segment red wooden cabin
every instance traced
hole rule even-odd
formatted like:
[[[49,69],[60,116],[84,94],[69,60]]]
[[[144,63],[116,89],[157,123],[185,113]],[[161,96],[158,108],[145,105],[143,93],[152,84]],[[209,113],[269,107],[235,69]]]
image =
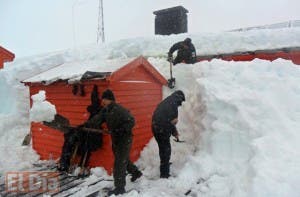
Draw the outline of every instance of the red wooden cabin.
[[[0,46],[0,69],[2,69],[5,62],[9,62],[14,60],[15,56],[15,55],[6,49]]]
[[[42,73],[37,76],[31,78],[23,81],[30,88],[30,95],[34,95],[43,89],[46,93],[46,100],[55,105],[58,113],[66,117],[70,120],[71,125],[75,126],[83,123],[90,116],[86,109],[91,103],[90,96],[94,85],[98,85],[99,99],[104,89],[110,88],[114,93],[116,98],[116,102],[129,109],[135,118],[136,124],[133,131],[134,135],[131,154],[131,158],[134,162],[139,158],[140,152],[152,137],[151,126],[151,120],[152,114],[156,106],[162,99],[162,86],[167,84],[166,79],[143,57],[139,57],[113,72],[103,72],[104,77],[80,81],[84,86],[85,96],[73,95],[72,90],[74,84],[69,84],[67,79],[56,81],[48,85],[45,85],[41,76],[47,76],[47,73]],[[62,145],[64,140],[63,135],[60,131],[52,129],[39,123],[32,123],[31,126],[33,149],[40,155],[41,160],[46,160],[50,157],[56,158],[60,157]],[[113,155],[111,149],[111,143],[110,136],[104,134],[102,148],[92,153],[89,166],[93,167],[98,166],[103,166],[110,174],[113,164]],[[55,73],[53,69],[45,72],[49,72]],[[110,65],[105,66],[109,69]],[[58,70],[59,66],[54,68]]]

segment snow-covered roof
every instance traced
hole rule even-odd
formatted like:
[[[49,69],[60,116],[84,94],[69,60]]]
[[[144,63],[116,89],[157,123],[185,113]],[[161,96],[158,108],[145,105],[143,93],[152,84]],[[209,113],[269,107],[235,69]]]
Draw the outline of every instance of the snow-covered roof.
[[[105,75],[114,72],[128,63],[133,59],[131,58],[127,58],[125,59],[102,60],[84,61],[68,62],[55,66],[44,72],[38,74],[34,76],[23,81],[25,83],[29,82],[33,83],[42,82],[49,84],[59,80],[68,80],[69,82],[76,81],[80,80],[84,74],[88,71],[102,73]]]
[[[60,79],[64,80],[69,79],[79,80],[85,71],[91,71],[96,70],[101,73],[101,65],[113,65],[109,67],[114,69],[113,62],[117,61],[117,66],[122,66],[129,62],[125,58],[134,58],[140,56],[158,58],[165,60],[166,67],[168,67],[168,63],[166,60],[169,49],[173,44],[186,38],[190,37],[195,46],[197,55],[200,56],[224,54],[261,50],[267,50],[283,48],[300,47],[300,28],[284,28],[282,29],[271,29],[255,30],[243,32],[230,32],[208,33],[201,33],[192,35],[188,34],[182,34],[166,36],[162,36],[158,35],[150,37],[142,37],[122,40],[101,45],[91,45],[77,49],[73,49],[51,53],[33,57],[29,57],[21,59],[17,59],[6,68],[7,71],[14,72],[22,82],[52,82]],[[121,60],[126,63],[118,63]],[[46,74],[41,72],[46,70]],[[52,68],[56,65],[58,68]]]

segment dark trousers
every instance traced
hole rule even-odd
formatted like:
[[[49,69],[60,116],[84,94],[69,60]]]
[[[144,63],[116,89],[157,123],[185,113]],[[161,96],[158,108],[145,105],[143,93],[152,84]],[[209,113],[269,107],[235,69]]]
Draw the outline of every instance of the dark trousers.
[[[159,149],[160,163],[160,177],[163,178],[168,178],[170,175],[170,164],[171,150],[170,137],[162,134],[155,134],[154,132],[154,136],[158,144]]]
[[[130,135],[126,135],[117,137],[112,136],[112,148],[114,155],[115,160],[114,161],[113,175],[114,179],[114,184],[116,188],[124,188],[126,184],[126,171],[128,171],[128,173],[132,175],[138,171],[138,168],[131,162],[129,158],[131,146],[132,144],[132,138],[131,133]]]
[[[78,143],[78,140],[76,134],[75,136],[75,132],[69,132],[64,134],[64,143],[62,148],[62,152],[60,160],[60,166],[65,168],[68,169],[70,165],[70,160],[76,143]]]
[[[62,148],[62,152],[60,162],[60,166],[62,166],[66,168],[69,168],[72,155],[74,154],[75,148],[77,145],[77,150],[76,155],[80,155],[81,157],[80,163],[79,165],[86,168],[91,155],[91,150],[93,141],[89,140],[89,138],[88,138],[90,134],[86,132],[69,132],[64,134],[64,143]],[[97,140],[99,140],[98,136],[93,137]]]

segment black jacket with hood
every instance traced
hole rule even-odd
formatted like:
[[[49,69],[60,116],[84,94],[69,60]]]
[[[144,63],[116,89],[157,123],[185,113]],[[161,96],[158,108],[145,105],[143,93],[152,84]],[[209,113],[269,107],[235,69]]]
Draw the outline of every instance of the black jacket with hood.
[[[86,128],[87,127],[99,129],[100,128],[102,123],[106,121],[108,129],[111,131],[112,137],[118,137],[122,136],[126,134],[132,135],[132,128],[134,127],[135,121],[134,117],[133,117],[127,109],[120,105],[114,102],[111,103],[111,104],[106,107],[105,107],[96,115],[85,123]]]
[[[182,41],[174,44],[169,50],[168,54],[169,58],[176,50],[178,50],[177,55],[177,56],[181,56],[179,57],[184,59],[185,63],[190,64],[196,63],[196,50],[194,46],[191,42],[183,41]]]
[[[175,125],[171,123],[171,121],[178,118],[178,107],[181,106],[182,102],[185,101],[184,95],[182,91],[178,90],[172,94],[162,101],[157,107],[153,114],[152,119],[152,129],[154,134],[159,134],[167,136],[165,137],[170,137],[171,135],[175,136],[177,134],[177,130]]]

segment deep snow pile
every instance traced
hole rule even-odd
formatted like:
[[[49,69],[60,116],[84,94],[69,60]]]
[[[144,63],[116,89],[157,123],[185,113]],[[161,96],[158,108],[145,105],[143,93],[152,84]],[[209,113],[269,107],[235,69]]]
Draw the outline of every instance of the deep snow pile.
[[[227,62],[216,60],[192,65],[178,65],[175,69],[175,75],[178,81],[178,88],[185,90],[187,100],[180,111],[179,130],[182,138],[189,143],[185,145],[173,143],[172,166],[172,174],[178,177],[170,180],[153,184],[162,190],[148,189],[143,188],[144,181],[140,183],[146,194],[152,194],[149,196],[160,196],[164,193],[168,196],[182,196],[182,192],[191,189],[191,194],[195,193],[201,196],[298,196],[300,192],[298,185],[300,181],[300,147],[299,143],[300,137],[300,107],[299,103],[300,95],[299,79],[300,75],[299,68],[288,61],[280,60],[272,62],[257,60],[250,62]],[[157,153],[155,142],[151,142],[149,146],[143,153],[142,159],[138,162],[144,169],[145,176],[158,177],[158,160],[152,156]],[[151,62],[158,65],[160,60],[152,59]]]
[[[190,90],[190,107],[182,109],[190,113],[193,121],[201,121],[194,125],[202,125],[201,133],[200,150],[187,163],[179,174],[179,179],[174,181],[180,184],[186,183],[190,180],[202,182],[195,187],[195,192],[212,196],[298,196],[300,192],[298,185],[300,181],[300,147],[299,143],[300,137],[300,107],[299,103],[300,95],[299,79],[300,75],[299,68],[286,60],[279,60],[272,62],[257,60],[251,62],[227,62],[217,61],[202,63],[193,66],[193,78],[197,81],[193,87],[189,86],[186,90]],[[177,68],[177,74],[182,71]]]
[[[277,60],[273,62],[258,60],[250,62],[228,62],[216,60],[210,62],[204,62],[193,65],[186,65],[182,64],[174,66],[174,75],[176,79],[176,89],[182,89],[186,94],[187,100],[180,109],[178,127],[182,138],[186,143],[178,143],[172,142],[172,162],[171,173],[174,177],[167,180],[159,180],[159,162],[157,146],[153,139],[145,148],[137,164],[143,171],[144,175],[141,180],[133,184],[128,182],[126,189],[137,188],[141,193],[133,191],[126,196],[184,196],[185,192],[191,190],[190,195],[213,196],[297,196],[300,192],[297,186],[300,184],[300,148],[299,144],[300,116],[300,72],[298,67],[285,60]],[[102,61],[106,59],[117,59],[123,57],[135,57],[141,54],[146,55],[151,63],[168,78],[168,62],[159,56],[164,56],[171,44],[178,40],[182,40],[186,35],[165,37],[161,36],[150,38],[140,38],[128,40],[124,40],[99,47],[84,48],[77,50],[27,58],[5,66],[5,70],[0,70],[0,89],[7,94],[0,94],[0,102],[6,104],[0,111],[0,169],[1,173],[7,170],[25,168],[38,158],[29,147],[24,148],[20,146],[22,139],[29,130],[29,102],[28,89],[21,85],[18,81],[28,78],[57,65],[68,62]],[[296,46],[300,46],[300,29],[295,29],[271,30],[228,33],[195,35],[191,36],[197,49],[197,54],[210,54],[216,52],[227,52]],[[93,176],[106,176],[101,168],[95,168]],[[170,95],[171,90],[164,88],[164,96]],[[76,196],[88,191],[85,187]],[[104,185],[98,184],[99,189]]]

